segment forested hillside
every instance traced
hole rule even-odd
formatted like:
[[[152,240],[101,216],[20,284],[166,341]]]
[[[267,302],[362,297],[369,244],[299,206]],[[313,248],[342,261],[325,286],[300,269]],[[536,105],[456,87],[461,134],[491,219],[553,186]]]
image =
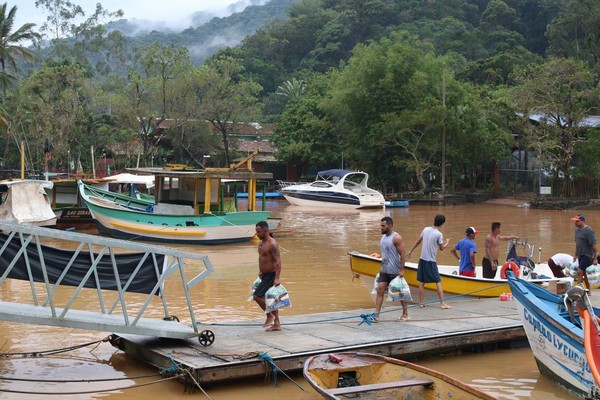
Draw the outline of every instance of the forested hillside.
[[[446,182],[448,189],[489,189],[495,167],[516,162],[510,151],[525,150],[529,158],[527,167],[558,177],[600,177],[600,166],[594,154],[600,140],[597,130],[589,126],[585,117],[599,112],[600,2],[579,0],[276,0],[264,6],[247,8],[245,12],[176,34],[154,33],[134,39],[104,28],[98,17],[63,36],[47,37],[51,43],[34,70],[28,70],[18,83],[8,79],[16,73],[6,68],[3,105],[8,125],[4,162],[12,163],[9,150],[21,136],[30,143],[32,161],[38,159],[44,138],[51,137],[56,153],[64,159],[67,149],[85,161],[89,144],[122,152],[124,165],[137,157],[130,144],[138,142],[143,150],[142,162],[199,162],[203,154],[212,154],[211,163],[228,163],[231,157],[229,139],[239,121],[276,122],[275,140],[280,160],[298,166],[300,175],[312,168],[338,167],[343,157],[346,166],[367,170],[381,189],[414,190]],[[194,62],[219,47],[215,37],[225,43],[243,29],[253,30],[260,26],[255,33],[244,38],[239,46],[222,48],[200,65]],[[207,121],[220,135],[216,139],[200,121]],[[566,181],[561,191],[566,196],[572,189]],[[270,18],[287,9],[286,18]],[[174,121],[168,130],[162,129],[166,120]],[[218,26],[225,24],[229,30],[224,35]],[[536,114],[536,125],[529,121]]]
[[[167,33],[156,31],[141,35],[136,35],[129,38],[129,43],[133,46],[148,45],[154,43],[172,44],[189,47],[191,53],[192,61],[196,66],[202,64],[206,58],[222,48],[228,46],[237,46],[246,37],[253,34],[260,28],[269,22],[275,20],[286,20],[289,6],[298,0],[272,0],[262,6],[256,5],[248,6],[242,11],[223,18],[215,17],[194,28],[190,28],[178,33]]]

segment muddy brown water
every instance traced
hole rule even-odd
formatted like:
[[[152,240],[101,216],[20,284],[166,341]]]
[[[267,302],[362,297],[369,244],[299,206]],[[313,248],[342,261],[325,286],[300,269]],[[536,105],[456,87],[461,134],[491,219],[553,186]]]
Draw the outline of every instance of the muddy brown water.
[[[362,282],[352,281],[347,252],[354,250],[366,253],[378,252],[380,234],[379,221],[386,214],[395,220],[395,228],[403,237],[409,249],[425,225],[431,225],[437,212],[445,214],[447,221],[442,231],[454,244],[462,238],[467,227],[473,226],[482,232],[476,237],[479,253],[475,258],[480,264],[485,238],[493,221],[502,222],[502,234],[515,234],[535,245],[534,259],[544,261],[556,252],[574,252],[572,216],[577,212],[537,210],[513,205],[481,204],[443,207],[419,206],[382,210],[341,212],[325,209],[312,209],[290,206],[285,201],[274,200],[267,203],[274,216],[282,217],[282,227],[289,233],[276,237],[282,250],[282,282],[291,294],[293,306],[281,312],[284,325],[286,315],[307,314],[372,307],[372,301]],[[147,386],[140,386],[160,378],[153,376],[144,379],[139,376],[155,374],[156,370],[118,351],[107,343],[102,343],[95,348],[91,346],[75,351],[48,357],[0,358],[0,399],[47,399],[47,393],[81,393],[52,397],[71,399],[171,399],[208,398],[198,390],[193,394],[185,393],[183,385],[173,380]],[[444,372],[501,398],[510,399],[566,399],[575,398],[538,373],[533,356],[527,347],[479,354],[467,354],[421,361],[424,365]],[[216,271],[192,290],[197,317],[204,322],[234,321],[259,318],[263,315],[253,302],[247,302],[251,285],[257,274],[257,255],[256,242],[219,246],[179,246],[183,250],[208,254]],[[109,333],[4,322],[0,322],[1,353],[30,352],[59,348],[105,338]],[[261,379],[216,385],[206,389],[212,399],[320,399],[298,373],[291,377],[306,389],[306,393],[280,374],[278,387]],[[27,282],[7,281],[0,289],[0,301],[32,302]],[[600,210],[585,210],[588,223],[591,227],[600,226]],[[93,293],[86,293],[77,306],[88,309],[97,303]],[[439,254],[438,263],[454,263],[453,255],[447,250]],[[66,383],[28,382],[19,379],[60,380]],[[176,299],[184,309],[183,293],[173,293],[169,296]],[[122,379],[117,381],[85,382],[97,378]],[[131,385],[140,385],[133,389],[117,389]],[[501,242],[501,252],[505,251],[507,243]]]

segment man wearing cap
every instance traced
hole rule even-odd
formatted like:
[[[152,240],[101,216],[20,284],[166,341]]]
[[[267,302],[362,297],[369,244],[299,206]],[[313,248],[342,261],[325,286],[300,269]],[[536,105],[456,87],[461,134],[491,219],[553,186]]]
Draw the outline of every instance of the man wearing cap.
[[[459,260],[459,275],[464,276],[475,277],[475,254],[477,251],[477,247],[474,241],[475,235],[480,232],[473,227],[468,227],[466,230],[466,237],[460,241],[451,249],[451,253]],[[460,257],[457,253],[457,249],[460,253]]]
[[[570,219],[575,222],[575,238],[576,248],[573,260],[578,260],[579,264],[578,271],[577,283],[578,285],[584,280],[586,288],[590,289],[590,287],[586,271],[587,267],[593,264],[597,266],[597,251],[595,234],[592,228],[586,224],[585,215],[578,215]]]

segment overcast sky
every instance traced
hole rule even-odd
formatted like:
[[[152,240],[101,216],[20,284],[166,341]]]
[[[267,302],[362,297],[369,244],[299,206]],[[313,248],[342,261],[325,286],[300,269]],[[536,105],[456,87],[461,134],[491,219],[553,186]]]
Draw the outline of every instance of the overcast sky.
[[[83,9],[87,16],[93,13],[98,2],[111,13],[119,9],[124,10],[124,18],[157,21],[164,21],[173,25],[173,28],[181,26],[193,12],[222,9],[238,0],[122,0],[71,0],[72,3],[80,5]],[[28,22],[36,23],[38,29],[46,19],[46,14],[39,8],[35,8],[35,0],[6,0],[9,9],[16,4],[17,8],[15,29]]]

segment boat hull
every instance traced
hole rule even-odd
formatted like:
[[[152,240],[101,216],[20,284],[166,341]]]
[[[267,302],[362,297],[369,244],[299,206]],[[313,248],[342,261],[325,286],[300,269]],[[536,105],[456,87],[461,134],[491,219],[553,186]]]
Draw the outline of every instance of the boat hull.
[[[134,239],[160,242],[202,244],[221,244],[248,241],[254,236],[256,223],[262,220],[266,220],[271,212],[263,211],[225,213],[221,215],[212,214],[176,216],[148,214],[133,211],[107,210],[90,203],[87,203],[100,233],[123,239]]]
[[[384,204],[378,197],[360,198],[356,196],[331,192],[318,193],[300,190],[284,190],[282,192],[284,197],[290,204],[298,206],[321,207],[332,207],[346,209],[383,208]]]
[[[458,266],[450,266],[440,265],[439,268],[444,292],[452,294],[458,294],[479,297],[497,297],[503,293],[509,292],[510,288],[506,279],[498,279],[473,278],[458,275]],[[381,258],[355,252],[349,253],[350,259],[350,266],[353,273],[364,279],[368,289],[371,290],[375,278],[381,267]],[[415,287],[419,287],[419,282],[417,279],[417,271],[418,263],[405,262],[404,277],[409,285]],[[550,279],[536,279],[531,281],[541,284],[550,281],[557,281],[558,279],[552,278]],[[426,289],[437,290],[436,283],[429,283],[424,285]],[[481,266],[476,269],[477,276],[482,276]]]
[[[87,195],[81,183],[80,193],[93,218],[100,233],[123,239],[174,243],[201,244],[219,244],[248,241],[255,235],[255,226],[257,222],[268,219],[271,211],[259,211],[229,212],[216,214],[210,213],[196,215],[156,214],[149,210],[145,211],[130,208],[126,205],[113,202],[109,200]]]
[[[348,209],[379,208],[384,208],[385,200],[381,193],[367,186],[368,179],[368,175],[364,172],[345,170],[328,170],[319,172],[316,180],[309,183],[299,183],[295,184],[280,182],[282,186],[281,192],[289,203],[298,206],[321,207]]]
[[[326,399],[339,399],[347,396],[358,397],[366,399],[380,398],[409,399],[493,399],[495,398],[451,377],[436,371],[414,364],[388,357],[373,354],[344,352],[338,353],[319,355],[311,357],[305,362],[303,373],[310,385]]]
[[[542,288],[518,279],[508,278],[513,297],[517,302],[517,309],[520,316],[531,348],[540,372],[548,376],[562,386],[582,396],[595,399],[600,399],[600,390],[595,383],[585,354],[583,332],[581,327],[571,322],[561,297],[553,294]]]

